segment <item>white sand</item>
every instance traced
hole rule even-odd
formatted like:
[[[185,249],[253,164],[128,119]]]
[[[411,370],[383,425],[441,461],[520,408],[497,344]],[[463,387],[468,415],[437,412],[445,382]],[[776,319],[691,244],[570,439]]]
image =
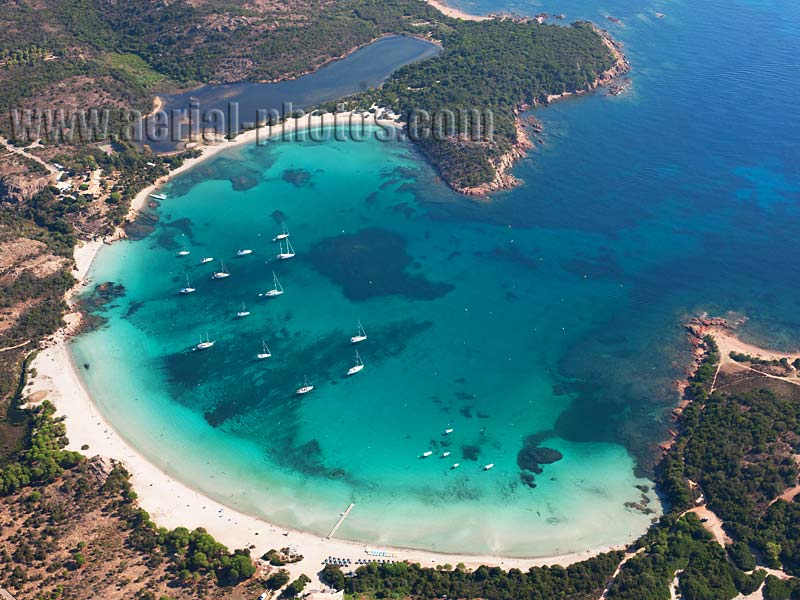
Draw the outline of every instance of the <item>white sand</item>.
[[[426,0],[426,2],[447,16],[464,20],[473,21],[481,21],[489,19],[491,17],[470,14],[449,6],[444,2],[440,0]]]
[[[294,578],[304,572],[312,577],[321,570],[323,560],[328,557],[350,558],[353,562],[367,557],[365,545],[336,539],[326,539],[310,533],[286,529],[220,504],[167,475],[132,448],[106,420],[94,404],[76,371],[67,348],[67,339],[81,318],[74,312],[67,316],[68,326],[54,335],[32,364],[37,374],[27,391],[29,397],[48,398],[65,417],[70,449],[80,450],[83,445],[89,445],[83,453],[90,456],[99,455],[121,461],[132,476],[131,480],[141,505],[159,526],[171,528],[182,526],[189,528],[203,527],[230,548],[254,547],[252,555],[257,558],[268,549],[296,546],[306,559],[287,568]],[[532,566],[560,564],[565,566],[594,556],[611,548],[590,549],[582,553],[524,559],[493,556],[461,555],[381,546],[377,549],[396,553],[393,560],[408,560],[426,565],[463,563],[474,569],[483,564],[525,570]],[[267,135],[281,133],[264,128],[244,133],[235,140],[205,147],[201,157],[188,161],[180,168],[171,173],[170,178],[224,149],[265,139]],[[76,274],[81,281],[68,295],[68,300],[89,282],[87,278],[88,269],[104,241],[91,241],[75,248]],[[298,121],[291,120],[282,131],[298,130],[310,125],[333,124],[333,114],[320,117],[307,117]],[[142,191],[137,197],[134,209],[141,208],[157,185]]]

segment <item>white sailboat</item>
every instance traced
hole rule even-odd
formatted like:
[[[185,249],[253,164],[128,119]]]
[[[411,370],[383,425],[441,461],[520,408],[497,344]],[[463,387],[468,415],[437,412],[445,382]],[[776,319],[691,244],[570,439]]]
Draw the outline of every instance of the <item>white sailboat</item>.
[[[295,257],[295,252],[290,242],[287,238],[286,248],[284,252],[282,241],[279,241],[279,252],[276,256],[277,259],[282,260],[290,259]]]
[[[150,194],[150,197],[154,199],[162,201],[167,199],[167,196],[164,194],[160,194],[152,193],[154,194]]]
[[[314,386],[309,384],[307,376],[304,379],[304,383],[301,387],[296,390],[296,394],[301,395],[307,394],[313,390]]]
[[[220,271],[214,272],[212,276],[212,279],[222,279],[226,278],[230,276],[230,273],[226,271],[225,266],[223,261],[222,260],[220,261],[221,267]]]
[[[484,471],[487,471],[491,469],[495,466],[493,463],[486,464],[483,468]]]
[[[363,327],[359,319],[358,324],[358,332],[355,336],[351,337],[351,343],[355,344],[363,341],[367,339],[367,336]]]
[[[452,433],[454,430],[453,428],[449,428],[444,431],[444,435],[448,435]]]
[[[271,352],[266,344],[266,343],[262,338],[262,352],[261,352],[256,355],[257,359],[261,360],[269,358],[272,356]]]
[[[290,235],[288,231],[285,222],[286,221],[282,222],[282,232],[273,238],[273,242],[280,241],[288,238]]]
[[[351,376],[359,372],[364,369],[364,364],[362,360],[358,351],[355,351],[355,365],[348,370],[347,375]]]
[[[451,467],[451,469],[457,469],[460,465],[460,463],[454,463]]]
[[[242,303],[242,310],[237,312],[237,315],[236,313],[237,318],[243,318],[248,316],[252,313],[246,309],[244,301]]]
[[[426,458],[430,457],[433,453],[432,451],[427,451],[423,453],[420,458]]]
[[[252,254],[253,250],[251,249],[238,249],[236,253],[237,257],[247,256],[248,255]]]
[[[450,456],[451,452],[450,451],[446,451],[442,453],[442,458],[446,458],[446,457]]]
[[[196,288],[192,287],[189,281],[188,275],[186,275],[186,286],[182,288],[181,287],[180,294],[190,294],[195,292]]]
[[[177,256],[183,257],[188,255],[191,253],[190,252],[184,240],[183,244],[182,249],[177,252]]]
[[[195,346],[197,350],[204,350],[209,349],[215,345],[215,341],[210,341],[207,330],[206,333],[206,338],[204,341],[201,336],[201,342]]]
[[[274,288],[264,293],[259,294],[259,297],[265,297],[270,298],[279,296],[283,294],[284,290],[275,273],[273,271],[273,282]]]
[[[203,257],[199,263],[201,265],[203,265],[213,261],[215,259],[212,257]]]

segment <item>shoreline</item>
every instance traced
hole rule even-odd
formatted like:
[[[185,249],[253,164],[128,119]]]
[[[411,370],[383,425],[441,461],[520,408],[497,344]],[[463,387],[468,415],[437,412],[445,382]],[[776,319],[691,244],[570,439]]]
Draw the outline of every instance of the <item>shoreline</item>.
[[[473,569],[483,565],[526,570],[532,566],[555,565],[567,566],[608,551],[625,549],[625,545],[591,548],[581,552],[523,558],[475,554],[459,554],[384,545],[372,546],[360,542],[324,537],[312,533],[279,526],[229,507],[208,497],[162,471],[125,440],[94,404],[74,364],[67,346],[69,339],[80,327],[82,316],[75,308],[74,297],[92,282],[88,272],[102,245],[125,238],[121,227],[112,237],[79,243],[74,250],[76,285],[64,295],[71,309],[64,319],[67,324],[43,343],[43,348],[30,365],[37,371],[25,393],[30,402],[39,402],[46,398],[56,406],[57,414],[64,417],[70,448],[90,457],[98,455],[118,461],[128,470],[140,507],[149,512],[154,521],[164,527],[204,528],[231,549],[254,546],[252,555],[257,558],[269,549],[296,545],[305,560],[285,566],[294,578],[304,572],[315,577],[326,557],[334,556],[356,560],[368,557],[367,551],[370,547],[392,553],[394,560],[415,562],[426,565],[463,563]],[[127,220],[133,219],[146,204],[150,194],[172,178],[224,150],[263,141],[316,126],[324,127],[342,123],[341,118],[353,118],[353,113],[329,113],[290,120],[279,125],[245,131],[234,139],[204,145],[199,156],[188,160],[180,167],[139,192],[132,202]],[[355,115],[367,124],[398,127],[397,122]]]
[[[456,192],[472,197],[483,198],[494,192],[511,189],[519,185],[521,181],[510,172],[519,160],[527,156],[529,151],[535,147],[528,136],[523,123],[521,113],[528,109],[528,106],[518,106],[515,110],[516,115],[515,124],[517,135],[516,142],[508,152],[500,157],[493,165],[495,169],[495,176],[492,181],[473,187],[464,187],[452,186]],[[568,97],[584,95],[610,83],[615,79],[630,71],[631,67],[625,56],[619,43],[613,40],[608,32],[594,25],[595,31],[601,36],[603,43],[610,51],[614,59],[613,65],[584,88],[572,92],[550,95],[546,98],[545,106]],[[534,101],[533,108],[537,107],[538,103]]]
[[[138,496],[138,503],[159,526],[171,528],[182,526],[191,529],[202,527],[230,549],[253,547],[251,553],[254,559],[273,548],[277,549],[290,545],[296,546],[304,558],[301,562],[285,565],[294,579],[302,573],[313,576],[322,568],[322,561],[330,556],[349,558],[354,562],[368,557],[367,551],[373,549],[391,553],[393,560],[415,562],[425,566],[463,563],[472,570],[482,565],[525,570],[533,566],[556,565],[567,566],[593,557],[606,551],[621,550],[626,546],[609,546],[560,555],[524,558],[474,554],[457,554],[385,545],[376,545],[336,538],[327,538],[313,533],[273,524],[220,503],[167,474],[132,447],[104,416],[93,402],[81,379],[67,347],[68,336],[62,336],[56,343],[41,351],[31,363],[37,374],[26,392],[28,398],[48,399],[57,407],[57,416],[64,416],[70,448],[88,457],[98,455],[120,462],[130,474],[131,485]]]
[[[261,143],[281,137],[315,128],[331,127],[347,123],[352,125],[357,119],[356,126],[395,127],[401,126],[398,122],[387,119],[380,119],[372,115],[365,117],[355,110],[321,115],[308,114],[298,118],[290,117],[276,125],[267,125],[241,132],[233,139],[216,136],[210,140],[202,139],[189,141],[186,150],[199,149],[200,155],[186,160],[181,166],[171,171],[137,193],[131,202],[126,218],[128,222],[133,221],[141,210],[146,207],[150,195],[173,178],[192,168],[199,163],[211,158],[222,151],[247,145]]]
[[[428,4],[435,8],[440,12],[449,17],[460,19],[467,21],[484,21],[493,18],[489,16],[476,15],[468,13],[456,8],[451,7],[441,0],[425,0],[427,4]]]

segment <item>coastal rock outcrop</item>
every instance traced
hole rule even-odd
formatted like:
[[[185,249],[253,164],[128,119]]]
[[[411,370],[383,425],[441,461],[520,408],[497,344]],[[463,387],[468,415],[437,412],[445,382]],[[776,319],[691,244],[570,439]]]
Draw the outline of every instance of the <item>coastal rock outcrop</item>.
[[[529,108],[527,104],[521,104],[515,109],[516,119],[516,141],[512,148],[498,159],[491,161],[496,177],[490,182],[472,187],[464,187],[454,186],[455,191],[469,196],[480,197],[485,197],[494,192],[512,188],[520,184],[520,180],[514,176],[510,172],[516,162],[527,155],[528,151],[534,147],[525,130],[524,123],[520,113]],[[548,104],[567,97],[584,94],[595,90],[599,87],[609,85],[617,79],[630,71],[630,65],[622,50],[622,46],[611,37],[609,32],[594,26],[595,31],[601,36],[603,43],[610,51],[614,60],[612,66],[605,71],[586,87],[573,92],[566,92],[559,94],[551,94],[544,99],[543,103]],[[538,134],[542,132],[541,124],[537,121],[538,127],[534,127],[533,131]],[[540,103],[534,100],[534,107]],[[619,86],[621,91],[625,86]]]

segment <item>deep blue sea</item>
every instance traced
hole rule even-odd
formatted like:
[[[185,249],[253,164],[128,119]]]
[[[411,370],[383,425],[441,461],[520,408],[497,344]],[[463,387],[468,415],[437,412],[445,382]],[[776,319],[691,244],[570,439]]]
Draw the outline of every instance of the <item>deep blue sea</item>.
[[[740,313],[750,318],[743,332],[753,340],[789,349],[800,347],[800,163],[800,127],[793,104],[800,88],[800,5],[787,1],[635,2],[631,0],[519,2],[453,2],[472,12],[564,13],[568,20],[592,19],[622,41],[633,67],[629,91],[615,98],[601,92],[534,111],[546,128],[536,149],[514,171],[525,185],[481,203],[451,193],[406,143],[293,141],[233,149],[170,183],[150,235],[103,249],[91,272],[96,281],[121,283],[125,291],[101,311],[107,323],[74,343],[74,356],[99,407],[127,439],[170,473],[229,504],[285,525],[326,533],[351,501],[357,504],[338,535],[366,542],[530,556],[573,551],[625,542],[641,533],[660,509],[646,478],[654,447],[665,437],[669,413],[677,400],[673,385],[690,359],[681,324],[690,313]],[[349,341],[360,318],[369,336],[359,347],[366,368],[353,378],[344,376],[354,359]],[[285,219],[298,257],[277,263],[272,238]],[[196,266],[201,256],[223,258],[232,275],[222,282],[209,279],[217,264]],[[284,296],[267,302],[257,296],[271,287],[274,270],[285,288]],[[533,476],[519,464],[557,455]],[[206,352],[191,351],[205,331],[217,344]],[[292,394],[307,376],[316,389],[302,399]],[[266,362],[253,360],[265,338],[274,356]],[[176,294],[188,275],[197,292],[186,298]],[[249,257],[233,257],[241,246],[255,250]],[[643,502],[656,512],[647,515],[631,504]],[[242,301],[253,314],[237,321]],[[184,242],[192,254],[175,257]]]

